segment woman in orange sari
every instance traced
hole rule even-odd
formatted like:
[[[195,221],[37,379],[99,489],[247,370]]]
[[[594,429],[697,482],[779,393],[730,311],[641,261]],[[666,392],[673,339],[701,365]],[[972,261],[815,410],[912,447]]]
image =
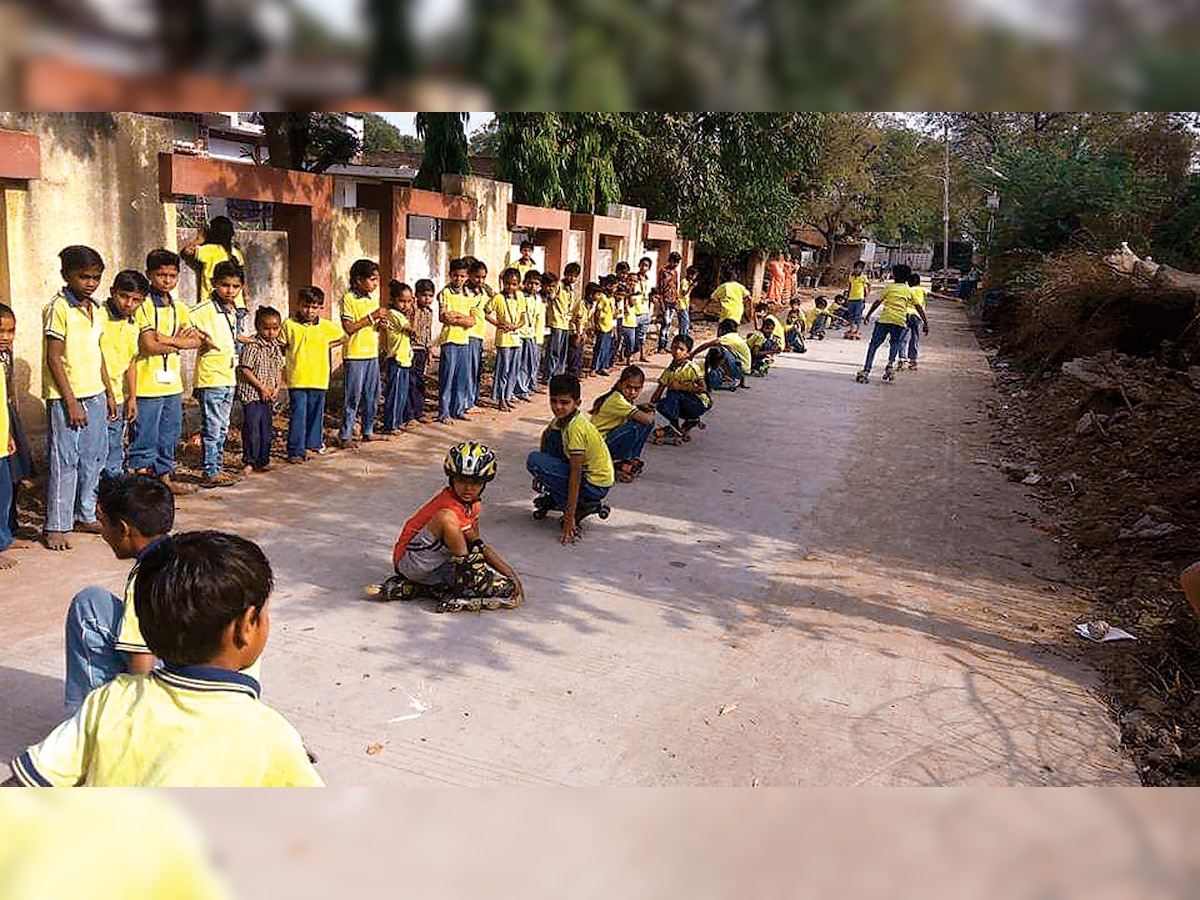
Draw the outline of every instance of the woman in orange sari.
[[[768,285],[767,302],[773,304],[780,304],[784,302],[785,283],[787,275],[786,265],[778,252],[771,254],[766,266],[769,281]]]

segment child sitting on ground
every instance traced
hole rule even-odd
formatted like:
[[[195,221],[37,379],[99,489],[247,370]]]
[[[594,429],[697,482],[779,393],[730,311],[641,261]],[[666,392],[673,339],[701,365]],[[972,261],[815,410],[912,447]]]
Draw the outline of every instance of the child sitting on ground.
[[[753,332],[745,341],[751,352],[750,374],[761,377],[766,375],[775,355],[782,350],[781,344],[773,315],[763,318],[760,330]]]
[[[739,335],[737,323],[732,319],[723,319],[718,326],[718,339],[706,342],[695,348],[692,355],[698,355],[702,352],[706,353],[712,348],[720,349],[725,354],[725,368],[730,378],[722,379],[721,385],[714,385],[710,380],[710,388],[721,389],[746,388],[745,376],[752,368],[752,354],[746,341]],[[732,382],[733,387],[729,387],[726,382]]]
[[[710,409],[712,404],[703,368],[699,361],[691,359],[693,341],[690,335],[679,334],[673,339],[670,349],[672,361],[660,375],[659,384],[650,401],[668,424],[656,430],[655,443],[677,444],[681,441],[690,441],[690,431],[697,426],[703,427],[700,417]],[[713,348],[717,355],[723,357],[719,348]]]
[[[234,535],[205,531],[164,538],[143,552],[133,593],[137,615],[151,652],[163,660],[165,666],[145,676],[122,674],[90,693],[77,713],[12,762],[15,781],[30,786],[318,786],[322,784],[298,733],[279,713],[259,701],[260,683],[242,671],[258,661],[270,633],[267,603],[274,582],[270,566],[260,547]]]
[[[498,472],[497,459],[491,448],[476,442],[462,442],[451,447],[442,462],[449,484],[406,522],[395,544],[392,559],[395,573],[379,585],[367,586],[368,595],[380,601],[430,599],[438,601],[438,612],[518,607],[524,595],[518,576],[496,551],[482,541],[479,529],[482,492]]]
[[[786,351],[800,353],[806,352],[804,337],[807,324],[804,315],[800,309],[800,302],[798,298],[791,298],[785,322],[784,337],[784,347]]]
[[[611,455],[603,438],[581,409],[581,392],[579,379],[566,374],[551,379],[549,402],[554,419],[542,433],[539,450],[530,453],[525,464],[534,477],[537,489],[545,493],[534,502],[540,512],[552,508],[562,510],[561,543],[573,543],[578,535],[579,521],[592,512],[599,510],[615,478]]]
[[[615,467],[616,478],[623,483],[629,483],[644,470],[644,462],[640,457],[645,444],[653,428],[654,418],[652,405],[635,403],[645,384],[645,374],[639,366],[628,366],[621,372],[617,382],[610,390],[598,396],[594,402],[590,413],[592,424],[604,438]]]
[[[832,310],[828,306],[827,300],[823,297],[817,296],[814,301],[814,307],[804,313],[804,320],[807,324],[810,338],[821,340],[825,338],[827,329],[835,322],[846,324],[846,320],[840,317]]]

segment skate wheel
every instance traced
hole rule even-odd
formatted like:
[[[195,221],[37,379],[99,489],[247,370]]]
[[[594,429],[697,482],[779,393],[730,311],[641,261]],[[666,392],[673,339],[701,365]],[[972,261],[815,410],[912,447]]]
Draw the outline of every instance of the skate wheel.
[[[598,517],[603,520],[608,518],[611,511],[610,507],[606,506],[601,506],[597,512]]]
[[[547,516],[547,510],[538,508],[533,511],[533,519],[538,520],[544,520]]]

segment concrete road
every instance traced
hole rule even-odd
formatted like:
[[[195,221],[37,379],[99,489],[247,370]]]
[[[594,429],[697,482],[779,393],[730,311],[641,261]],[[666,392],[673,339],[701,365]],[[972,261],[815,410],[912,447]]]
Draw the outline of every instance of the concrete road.
[[[229,528],[262,543],[276,571],[273,628],[263,667],[265,697],[299,727],[332,785],[690,785],[1137,784],[1079,642],[1067,630],[1083,607],[1056,562],[1054,539],[1030,527],[1040,513],[1023,492],[988,465],[990,372],[959,308],[935,303],[920,369],[890,385],[854,383],[867,344],[833,336],[801,356],[786,356],[748,391],[720,396],[707,428],[687,447],[648,447],[646,474],[635,484],[614,487],[612,517],[591,525],[580,545],[562,548],[554,521],[534,522],[523,460],[549,415],[545,400],[505,417],[489,413],[468,424],[435,427],[182,501],[179,526]],[[484,536],[521,572],[529,598],[520,610],[442,616],[418,605],[366,603],[360,588],[388,573],[390,548],[405,518],[444,484],[440,456],[451,442],[468,436],[488,441],[501,453],[500,477],[485,493]],[[95,538],[80,537],[81,548],[66,557],[30,549],[15,574],[1,574],[0,756],[6,760],[54,724],[61,704],[61,618],[73,589],[95,580],[119,588],[125,571]],[[608,386],[588,382],[588,396]]]

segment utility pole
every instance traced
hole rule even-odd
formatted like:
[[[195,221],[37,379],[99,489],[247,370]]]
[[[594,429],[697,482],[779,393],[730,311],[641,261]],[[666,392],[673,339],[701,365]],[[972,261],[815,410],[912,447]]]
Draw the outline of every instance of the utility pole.
[[[948,121],[943,121],[944,137],[944,161],[943,184],[943,271],[948,268],[949,239],[949,227],[950,215],[949,211],[950,157],[949,130]]]

